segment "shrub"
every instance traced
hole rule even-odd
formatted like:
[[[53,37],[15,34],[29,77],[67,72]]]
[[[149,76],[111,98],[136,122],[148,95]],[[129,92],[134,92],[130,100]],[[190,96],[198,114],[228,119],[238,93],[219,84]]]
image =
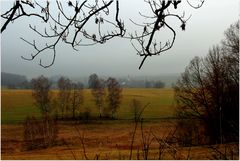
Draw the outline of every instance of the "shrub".
[[[36,149],[41,148],[45,148],[54,145],[56,142],[57,137],[58,133],[58,128],[56,120],[53,119],[48,116],[44,116],[42,119],[38,120],[34,116],[30,117],[28,116],[25,121],[24,124],[24,148],[26,148],[28,150]]]
[[[91,112],[89,108],[86,108],[84,112],[83,111],[82,116],[83,122],[88,123],[91,117]]]

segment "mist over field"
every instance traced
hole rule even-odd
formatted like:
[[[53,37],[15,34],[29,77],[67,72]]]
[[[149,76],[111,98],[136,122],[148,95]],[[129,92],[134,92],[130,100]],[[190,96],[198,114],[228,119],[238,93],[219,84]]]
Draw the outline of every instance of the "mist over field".
[[[155,82],[160,81],[164,83],[164,87],[167,88],[171,88],[176,83],[178,78],[179,78],[180,74],[161,74],[163,75],[149,76],[130,76],[132,75],[124,76],[116,76],[117,79],[120,83],[123,88],[128,88],[126,87],[135,88],[153,88]],[[30,83],[30,81],[34,78],[30,78],[23,75],[14,74],[12,73],[8,73],[2,72],[1,75],[1,87],[4,88],[11,88],[13,87],[18,88],[22,88],[26,87],[26,83]],[[75,82],[79,82],[83,83],[85,89],[89,87],[88,83],[89,79],[89,76],[84,77],[82,76],[74,76],[72,77],[67,77],[71,80]],[[56,88],[57,84],[56,84],[59,79],[60,78],[65,75],[52,75],[54,76],[49,76],[50,81],[54,84],[53,87]],[[99,77],[107,81],[108,77],[112,77],[112,75],[108,76],[104,75],[99,75]],[[147,86],[148,81],[150,83],[151,81],[152,85],[147,87]]]
[[[204,56],[208,51],[210,46],[219,42],[223,37],[223,32],[229,25],[238,19],[239,11],[239,7],[236,0],[210,0],[205,2],[201,9],[195,10],[188,7],[185,11],[186,17],[192,15],[189,21],[187,22],[185,31],[181,31],[180,26],[176,21],[172,22],[177,33],[176,41],[172,49],[158,56],[155,56],[148,59],[141,70],[137,69],[143,57],[138,56],[128,39],[116,38],[102,45],[79,47],[79,51],[75,51],[68,45],[61,43],[57,47],[56,63],[51,67],[46,69],[42,68],[38,65],[40,57],[33,61],[27,61],[20,58],[25,55],[28,59],[34,51],[30,45],[20,39],[22,37],[30,41],[35,40],[39,46],[46,43],[33,31],[29,29],[29,24],[36,21],[31,18],[24,18],[19,21],[17,20],[10,24],[6,32],[1,34],[1,70],[4,72],[24,75],[28,78],[36,77],[40,75],[44,75],[48,77],[56,75],[63,75],[69,77],[87,77],[93,73],[96,73],[101,76],[126,77],[129,75],[134,77],[141,76],[159,76],[167,74],[181,74],[190,60],[195,56]],[[141,30],[128,19],[133,19],[140,23],[142,19],[139,12],[149,15],[148,4],[147,6],[144,1],[134,0],[120,0],[120,17],[124,22],[128,33]],[[2,12],[6,11],[13,3],[12,1],[1,1],[1,8]],[[49,63],[52,57],[50,53],[46,52],[42,57],[44,63]],[[44,23],[35,22],[40,31],[44,31]],[[163,33],[159,40],[162,38],[169,39],[167,34]],[[181,15],[183,10],[180,10]]]

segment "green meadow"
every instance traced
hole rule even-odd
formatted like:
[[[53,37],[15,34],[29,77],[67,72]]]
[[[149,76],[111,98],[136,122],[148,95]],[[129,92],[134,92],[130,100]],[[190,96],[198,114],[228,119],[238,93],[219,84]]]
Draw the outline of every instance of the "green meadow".
[[[142,106],[149,104],[145,110],[142,116],[145,119],[153,119],[170,118],[174,116],[174,93],[173,89],[144,89],[124,88],[122,94],[122,101],[117,113],[116,117],[119,119],[131,119],[132,117],[130,103],[132,99],[136,99],[140,101]],[[1,118],[2,124],[20,123],[28,116],[33,116],[39,117],[40,113],[39,109],[34,104],[34,100],[32,97],[32,90],[1,90]],[[91,90],[85,88],[84,93],[84,104],[80,108],[80,112],[84,111],[87,109],[89,110],[92,116],[98,116],[98,110],[94,103],[93,98],[91,94]],[[54,98],[58,91],[55,90],[51,92]],[[106,100],[104,106],[108,106]]]

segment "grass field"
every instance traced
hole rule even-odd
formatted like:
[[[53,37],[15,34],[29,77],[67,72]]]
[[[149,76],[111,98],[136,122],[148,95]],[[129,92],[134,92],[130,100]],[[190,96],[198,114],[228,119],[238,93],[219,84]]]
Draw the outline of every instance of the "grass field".
[[[151,104],[144,110],[143,117],[149,119],[168,118],[173,116],[174,112],[173,101],[174,93],[172,89],[123,89],[123,96],[121,105],[117,113],[117,118],[124,119],[128,119],[132,118],[130,107],[130,101],[134,98],[140,101],[142,105],[149,103]],[[29,115],[40,116],[40,112],[38,108],[34,105],[34,101],[31,95],[33,91],[29,90],[1,90],[1,118],[2,124],[17,123],[21,122]],[[84,105],[80,108],[84,111],[87,107],[91,112],[91,114],[96,116],[98,111],[93,101],[93,98],[90,90],[86,89],[84,91]],[[53,95],[57,93],[57,91],[53,91]],[[107,104],[104,105],[107,106]]]
[[[9,123],[17,123],[21,122],[29,115],[34,115],[39,116],[39,109],[35,107],[34,108],[34,103],[31,95],[31,91],[29,90],[2,90],[1,93],[1,118],[2,124]]]
[[[117,115],[118,120],[112,121],[102,121],[97,123],[77,125],[85,135],[86,141],[87,151],[89,158],[93,159],[96,152],[100,154],[102,159],[108,159],[108,157],[118,159],[120,154],[124,157],[128,156],[132,129],[133,125],[131,120],[128,119],[132,118],[130,107],[130,103],[132,99],[136,99],[140,101],[142,105],[149,103],[151,104],[145,109],[143,116],[146,119],[152,120],[145,126],[148,127],[159,129],[160,118],[167,118],[172,117],[174,113],[173,102],[173,98],[174,94],[172,89],[123,89],[121,106],[118,110]],[[40,112],[34,104],[34,101],[31,95],[33,91],[29,90],[1,90],[1,99],[2,141],[2,159],[74,159],[72,153],[73,151],[78,159],[83,159],[81,143],[79,142],[78,135],[71,124],[60,123],[59,128],[59,145],[51,148],[31,151],[25,151],[22,149],[23,137],[23,127],[21,123],[26,117],[31,115],[40,116]],[[98,116],[98,111],[93,101],[93,98],[90,90],[86,89],[84,91],[84,105],[81,107],[83,111],[86,108],[90,109],[92,115]],[[62,139],[66,140],[71,147],[61,144]],[[133,152],[136,153],[136,146],[141,144],[138,139]],[[53,95],[56,95],[57,91],[52,91]],[[140,130],[138,133],[138,137],[140,137]]]
[[[57,145],[44,149],[27,150],[22,147],[23,141],[23,128],[18,124],[8,124],[6,125],[2,125],[1,144],[1,159],[20,160],[47,160],[51,159],[56,160],[86,160],[79,135],[72,124],[62,124],[59,126],[58,143]],[[81,124],[75,125],[84,136],[85,153],[88,159],[96,159],[96,155],[98,155],[100,159],[108,160],[123,159],[129,159],[129,155],[131,142],[131,136],[133,129],[133,123],[122,121],[113,121],[100,124]],[[186,159],[202,160],[213,159],[214,154],[218,157],[219,153],[212,153],[215,152],[207,146],[196,146],[192,147],[178,147],[176,153],[166,148],[160,158],[165,160],[182,159],[188,160]],[[169,121],[161,121],[153,123],[148,123],[144,125],[145,132],[151,129],[160,139],[173,129],[173,122]],[[133,155],[132,159],[137,159],[137,153],[140,152],[140,157],[142,160],[141,130],[138,128],[133,146]],[[150,146],[148,159],[158,159],[159,145],[156,140],[153,140]],[[227,147],[238,149],[240,144],[233,144]],[[239,159],[239,152],[233,154],[235,159]],[[224,153],[226,150],[223,144],[220,149]],[[213,145],[216,147],[220,147],[220,145]]]
[[[23,125],[21,124],[27,116],[35,115],[36,116],[40,116],[40,112],[37,107],[34,106],[31,90],[1,90],[1,159],[8,159],[13,160],[18,159],[23,160],[27,159],[34,160],[46,160],[50,159],[59,160],[87,159],[96,159],[96,155],[100,159],[108,160],[109,159],[129,159],[130,148],[134,126],[133,121],[129,120],[131,117],[131,113],[129,107],[130,101],[134,98],[140,101],[144,105],[149,102],[150,104],[145,110],[143,115],[144,121],[143,126],[144,128],[143,132],[140,127],[137,128],[133,146],[133,155],[132,159],[137,159],[138,153],[140,159],[143,159],[142,142],[142,131],[146,138],[151,131],[159,138],[166,137],[167,134],[175,129],[175,119],[171,119],[174,115],[174,107],[173,103],[174,99],[174,93],[173,89],[123,89],[123,96],[121,106],[117,113],[117,120],[104,120],[87,123],[77,123],[61,121],[58,123],[59,131],[56,145],[43,149],[26,150],[24,147],[23,132]],[[162,154],[160,159],[213,159],[212,150],[207,146],[196,146],[194,147],[180,147],[175,151],[166,148]],[[97,109],[94,105],[90,90],[84,90],[85,103],[82,108],[83,111],[86,108],[90,109],[92,115],[97,115]],[[153,139],[153,135],[150,135],[152,140],[149,150],[149,155],[148,159],[159,159],[159,145],[157,140]],[[239,144],[233,144],[228,147],[238,149]],[[239,153],[234,154],[234,159],[239,159]],[[222,144],[222,152],[227,151]],[[85,148],[85,154],[84,151],[82,141],[84,142]],[[84,139],[82,140],[78,138],[84,135]],[[56,94],[57,91],[53,91],[53,95]]]

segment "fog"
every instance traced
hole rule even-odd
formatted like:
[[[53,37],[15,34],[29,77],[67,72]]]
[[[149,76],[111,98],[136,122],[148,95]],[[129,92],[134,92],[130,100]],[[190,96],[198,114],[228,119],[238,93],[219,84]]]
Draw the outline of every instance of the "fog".
[[[191,19],[187,22],[186,31],[180,31],[180,23],[174,22],[173,26],[177,33],[176,41],[172,49],[158,56],[153,56],[147,59],[140,71],[138,68],[142,59],[137,55],[129,40],[121,38],[116,38],[105,43],[107,44],[84,47],[78,47],[79,51],[74,51],[68,44],[60,43],[57,47],[57,55],[54,65],[46,69],[39,66],[39,57],[32,61],[21,60],[21,56],[29,56],[34,51],[31,46],[21,40],[20,37],[23,37],[30,41],[35,40],[40,44],[44,42],[38,35],[28,28],[29,24],[35,24],[41,29],[42,23],[38,23],[37,20],[30,18],[24,18],[17,20],[13,23],[10,23],[6,30],[1,34],[1,71],[23,75],[25,75],[29,78],[35,77],[41,75],[49,76],[56,75],[64,75],[70,77],[84,77],[94,73],[105,76],[153,76],[165,74],[179,73],[183,72],[191,59],[195,56],[202,56],[206,55],[210,47],[219,43],[224,36],[223,33],[232,23],[236,22],[239,16],[239,0],[205,0],[204,5],[198,10],[188,7],[184,9],[187,16],[192,15]],[[124,21],[127,32],[132,32],[139,29],[131,23],[129,19],[130,18],[136,21],[140,20],[138,12],[149,13],[151,9],[141,0],[120,0],[120,17]],[[5,11],[12,5],[12,1],[1,1],[1,11]],[[51,54],[44,53],[42,61],[46,63],[50,62],[52,58]],[[163,37],[167,35],[163,33]],[[3,25],[3,18],[1,22]]]

